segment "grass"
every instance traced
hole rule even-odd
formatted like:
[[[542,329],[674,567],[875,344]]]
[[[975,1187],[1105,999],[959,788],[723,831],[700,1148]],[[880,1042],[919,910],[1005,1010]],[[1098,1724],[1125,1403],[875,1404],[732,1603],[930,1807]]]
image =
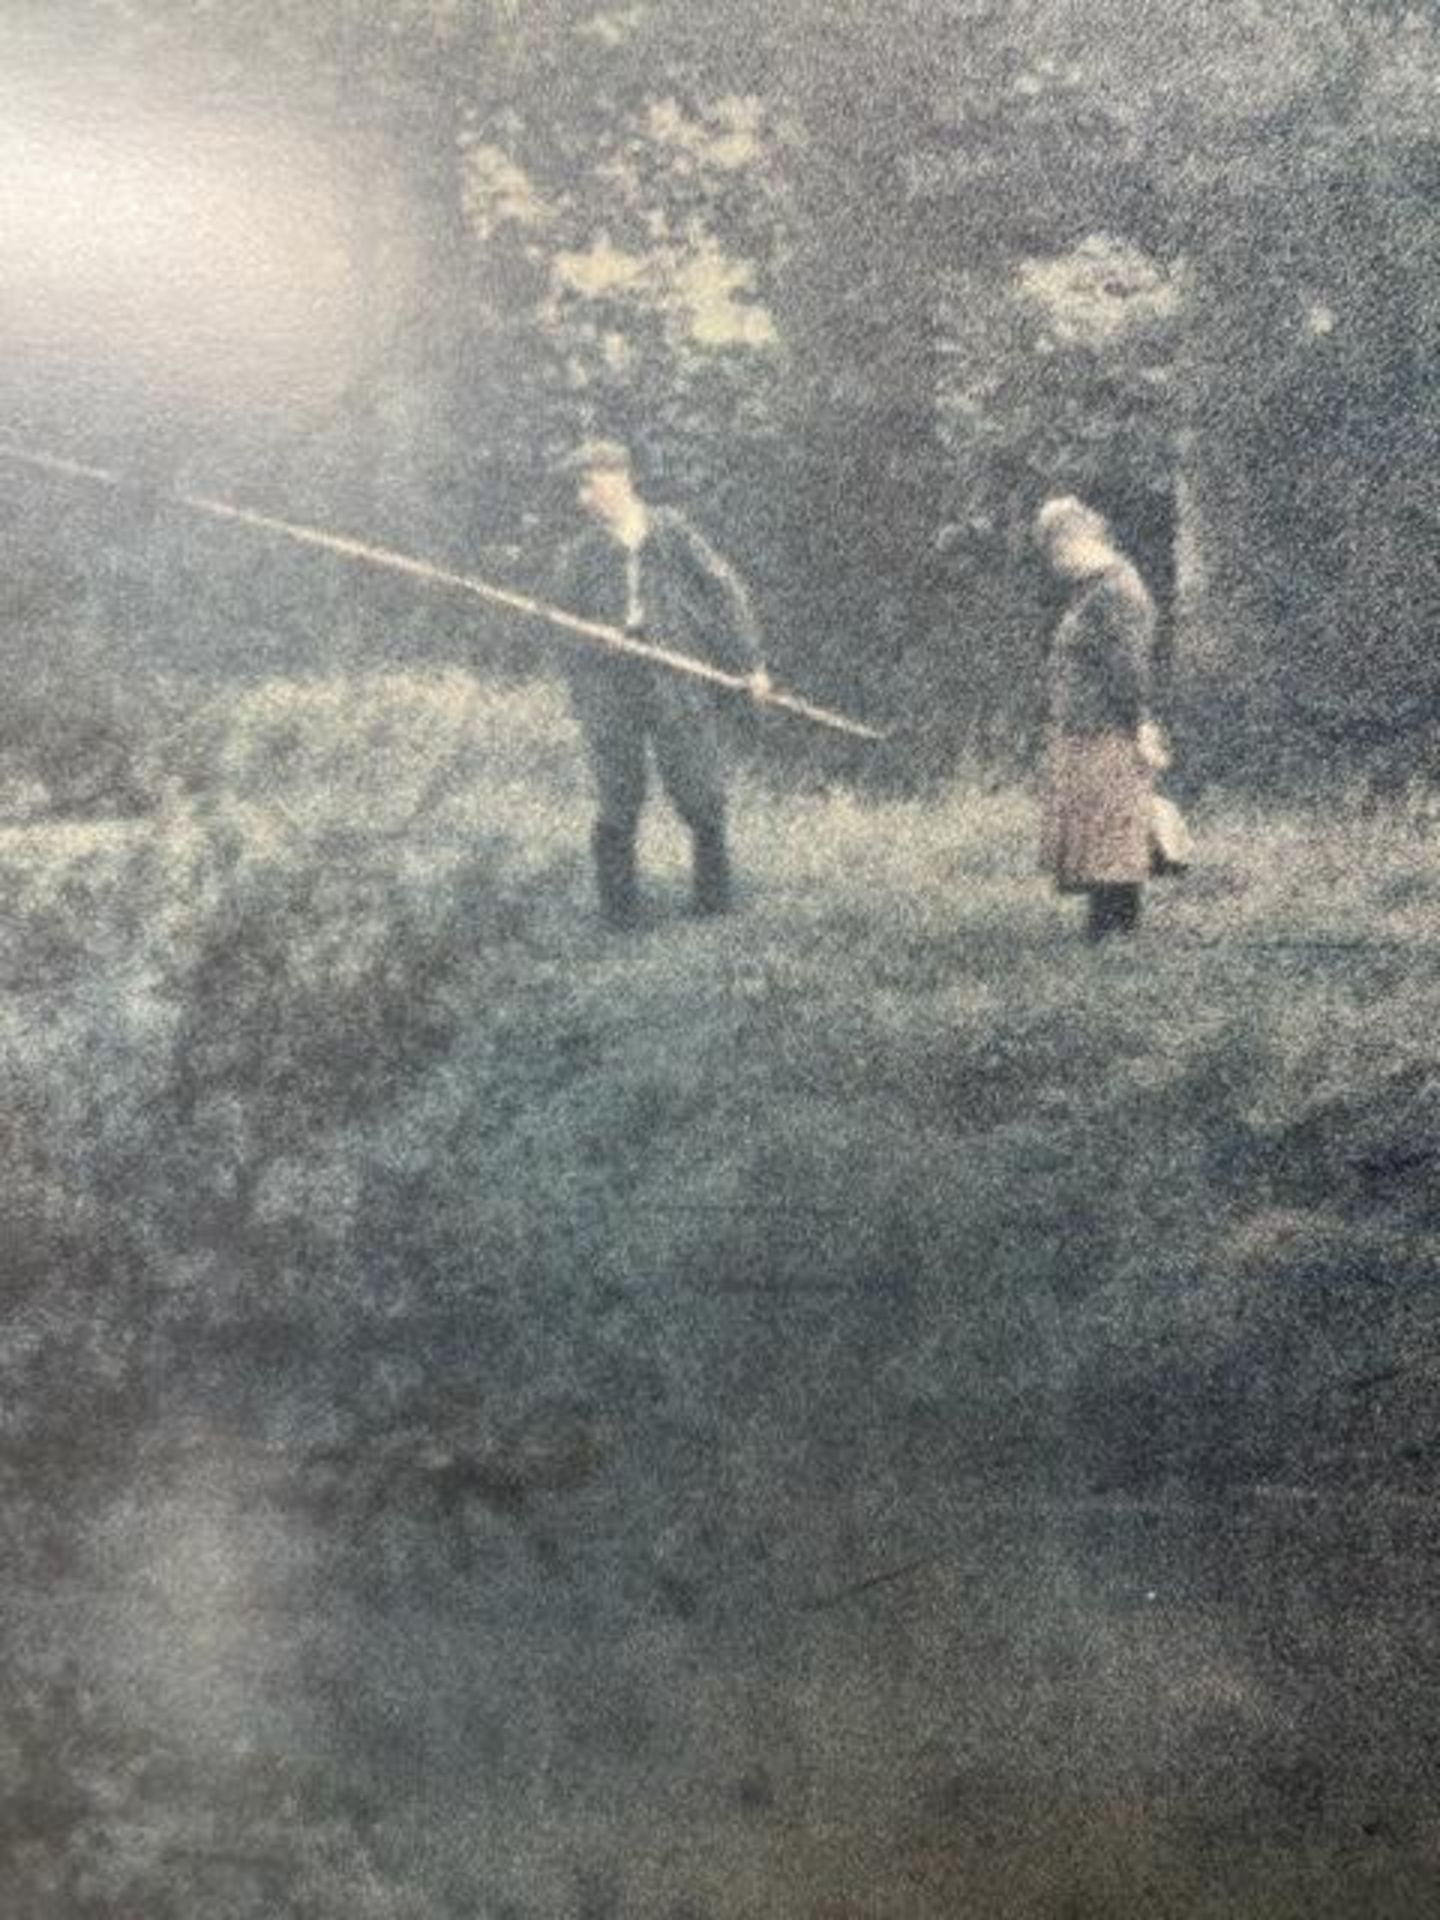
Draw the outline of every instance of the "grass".
[[[446,678],[378,676],[221,696],[176,727],[147,773],[151,813],[1,828],[6,1314],[0,1338],[0,1471],[11,1495],[0,1845],[19,1915],[832,1915],[1403,1912],[1434,1863],[1419,1707],[1440,1346],[1437,872],[1426,837],[1400,813],[1201,811],[1197,871],[1160,890],[1134,946],[1092,952],[1031,869],[1032,806],[1015,791],[884,802],[740,787],[736,825],[744,910],[719,924],[688,919],[684,836],[655,808],[644,845],[651,924],[635,939],[604,936],[590,909],[583,768],[557,696]]]

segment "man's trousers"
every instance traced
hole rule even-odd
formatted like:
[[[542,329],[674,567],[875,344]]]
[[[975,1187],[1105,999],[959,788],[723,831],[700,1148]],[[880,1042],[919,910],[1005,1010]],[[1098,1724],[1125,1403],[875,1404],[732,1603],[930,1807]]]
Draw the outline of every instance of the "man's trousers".
[[[574,705],[586,742],[595,786],[599,825],[615,837],[633,840],[647,793],[649,748],[653,753],[663,789],[679,817],[695,834],[721,833],[725,814],[725,766],[714,697],[710,689],[635,660],[613,659],[586,663],[571,674]]]

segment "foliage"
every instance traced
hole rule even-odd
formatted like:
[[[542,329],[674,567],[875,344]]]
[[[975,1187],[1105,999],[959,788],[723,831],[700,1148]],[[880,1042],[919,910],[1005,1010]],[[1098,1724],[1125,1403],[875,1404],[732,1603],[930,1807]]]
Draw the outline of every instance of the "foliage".
[[[195,718],[184,788],[142,819],[0,833],[13,965],[0,1052],[14,1126],[0,1231],[14,1259],[0,1363],[8,1621],[0,1838],[17,1912],[363,1912],[564,1911],[582,1887],[641,1911],[757,1912],[822,1868],[804,1835],[843,1830],[862,1853],[929,1860],[967,1779],[966,1745],[1004,1724],[1015,1798],[1043,1780],[1042,1835],[1017,1838],[1008,1885],[1052,1830],[1057,1739],[1095,1792],[1147,1795],[1172,1874],[1201,1867],[1180,1815],[1200,1783],[1255,1911],[1286,1912],[1285,1864],[1332,1859],[1274,1732],[1325,1666],[1360,1660],[1389,1720],[1366,1777],[1400,1819],[1428,1729],[1404,1718],[1414,1645],[1399,1588],[1381,1598],[1394,1634],[1360,1637],[1342,1586],[1257,1579],[1253,1535],[1289,1499],[1284,1566],[1323,1553],[1327,1580],[1395,1578],[1352,1515],[1424,1490],[1433,1434],[1436,1113],[1425,1045],[1438,1010],[1425,946],[1437,899],[1423,816],[1345,810],[1202,820],[1203,864],[1153,908],[1140,948],[1091,954],[1032,874],[1024,797],[962,788],[907,802],[742,791],[736,812],[747,897],[728,925],[683,918],[684,839],[656,821],[645,848],[656,922],[632,942],[591,925],[577,750],[550,694],[417,675],[265,687]],[[1067,1837],[1081,1882],[1131,1893],[1153,1866],[1138,1836]],[[978,1853],[915,1898],[937,1916],[991,1886]],[[1128,1556],[1166,1594],[1163,1621],[1112,1603]],[[1254,1805],[1288,1838],[1279,1865],[1253,1848]],[[1326,1695],[1333,1738],[1354,1741],[1360,1705]],[[1141,1693],[1111,1682],[1136,1664],[1170,1678]],[[1026,1691],[1042,1652],[1064,1702]]]
[[[541,580],[571,506],[552,474],[559,449],[595,426],[631,437],[653,486],[692,506],[755,580],[777,663],[788,677],[913,728],[912,777],[928,777],[963,752],[1012,761],[1030,737],[1043,621],[1020,538],[1036,491],[1074,482],[1102,494],[1167,602],[1181,465],[1206,523],[1215,604],[1186,611],[1206,702],[1260,731],[1370,758],[1395,714],[1411,751],[1427,707],[1428,496],[1433,237],[1425,104],[1440,58],[1423,9],[1311,0],[1282,13],[1241,0],[1205,7],[1089,5],[824,7],[542,4],[208,7],[185,0],[82,0],[89,80],[166,109],[154,124],[210,140],[213,100],[269,140],[275,156],[323,153],[328,232],[309,254],[342,262],[341,282],[310,304],[327,334],[328,365],[297,374],[246,408],[197,377],[162,407],[114,362],[90,373],[92,447],[166,477],[202,468],[207,484],[519,579]],[[157,526],[81,527],[84,616],[160,639],[199,601],[205,634],[273,628],[274,664],[302,665],[315,626],[410,657],[454,649],[445,616],[291,563],[231,560]],[[22,414],[63,433],[75,407],[6,358]],[[1373,629],[1386,635],[1368,691],[1354,689],[1343,663]],[[44,34],[16,27],[16,68],[43,62]],[[54,560],[47,515],[22,527],[21,547]]]

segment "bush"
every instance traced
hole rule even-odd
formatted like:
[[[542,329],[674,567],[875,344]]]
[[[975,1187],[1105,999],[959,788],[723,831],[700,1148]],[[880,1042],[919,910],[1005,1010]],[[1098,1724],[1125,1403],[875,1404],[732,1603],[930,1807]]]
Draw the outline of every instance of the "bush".
[[[1279,1486],[1319,1503],[1377,1484],[1412,1499],[1431,1457],[1436,1245],[1424,1165],[1433,1118],[1427,1048],[1440,989],[1420,962],[1435,891],[1423,841],[1365,814],[1201,814],[1202,863],[1182,887],[1156,892],[1140,943],[1094,954],[1031,872],[1031,806],[1022,794],[962,789],[907,802],[739,788],[743,912],[713,925],[681,916],[686,836],[656,814],[644,844],[656,924],[632,941],[593,926],[583,854],[587,807],[575,743],[549,691],[397,677],[254,690],[193,717],[183,778],[143,820],[13,828],[1,836],[11,984],[0,1010],[10,1314],[0,1349],[0,1462],[14,1497],[6,1576],[28,1628],[10,1660],[14,1687],[40,1700],[73,1601],[103,1587],[129,1625],[120,1660],[101,1634],[75,1656],[95,1721],[190,1770],[43,1776],[68,1826],[23,1839],[26,1899],[89,1898],[97,1911],[255,1910],[216,1833],[265,1857],[275,1898],[328,1920],[352,1895],[380,1915],[572,1892],[582,1867],[633,1897],[631,1805],[650,1836],[684,1817],[711,1836],[715,1884],[786,1822],[857,1824],[888,1844],[926,1828],[973,1703],[1009,1726],[1029,1655],[1076,1663],[1096,1633],[1117,1672],[1132,1628],[1090,1596],[1085,1527],[1123,1531],[1141,1509],[1229,1512]],[[1091,1703],[1086,1767],[1106,1782],[1266,1765],[1263,1725],[1226,1719],[1237,1688],[1202,1619],[1166,1638],[1165,1709]],[[286,1732],[309,1785],[242,1792],[225,1720],[235,1703]],[[1223,1542],[1197,1517],[1168,1541],[1175,1581],[1203,1582]],[[1040,1779],[1059,1723],[1028,1695],[1013,1765]],[[703,1883],[673,1848],[653,1885],[658,1911]],[[516,1838],[536,1831],[536,1780],[546,1781],[543,1878]],[[481,1800],[492,1845],[481,1862],[466,1840]],[[1373,1669],[1387,1687],[1404,1664],[1403,1635]],[[1347,1647],[1340,1613],[1315,1630]]]

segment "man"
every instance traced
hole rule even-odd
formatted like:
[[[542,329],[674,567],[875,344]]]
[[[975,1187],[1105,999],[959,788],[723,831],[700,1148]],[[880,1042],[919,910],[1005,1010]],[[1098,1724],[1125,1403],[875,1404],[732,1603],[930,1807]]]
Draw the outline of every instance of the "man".
[[[598,646],[574,649],[567,662],[575,710],[587,742],[598,802],[592,845],[601,915],[611,928],[633,928],[638,918],[636,841],[647,781],[647,752],[652,748],[664,790],[693,837],[693,905],[699,914],[724,913],[733,901],[726,833],[726,785],[715,686]],[[554,595],[563,609],[746,677],[751,698],[763,701],[770,689],[753,612],[740,579],[679,512],[647,503],[636,488],[628,451],[616,441],[591,441],[565,463],[577,477],[577,500],[591,524],[561,554]]]

